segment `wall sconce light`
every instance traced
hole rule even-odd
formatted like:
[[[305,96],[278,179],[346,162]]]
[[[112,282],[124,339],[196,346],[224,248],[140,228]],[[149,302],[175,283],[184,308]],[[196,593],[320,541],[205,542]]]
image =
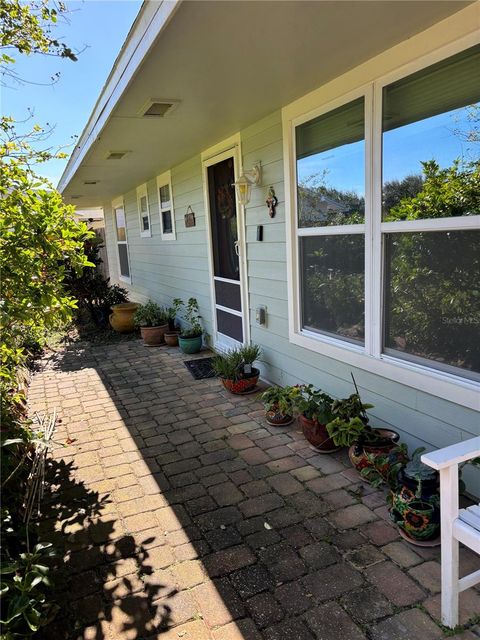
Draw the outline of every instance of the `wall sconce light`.
[[[244,206],[248,204],[250,200],[251,190],[252,184],[257,186],[261,184],[261,177],[262,173],[261,168],[261,163],[259,162],[254,165],[252,169],[244,172],[233,184],[236,191],[236,196],[239,203]]]

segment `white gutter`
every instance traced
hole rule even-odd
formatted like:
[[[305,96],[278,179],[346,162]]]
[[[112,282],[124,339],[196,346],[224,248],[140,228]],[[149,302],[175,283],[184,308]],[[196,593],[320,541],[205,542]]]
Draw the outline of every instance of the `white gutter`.
[[[123,45],[76,146],[59,181],[57,189],[62,192],[66,189],[90,149],[101,133],[115,107],[135,75],[153,45],[183,0],[145,0]]]

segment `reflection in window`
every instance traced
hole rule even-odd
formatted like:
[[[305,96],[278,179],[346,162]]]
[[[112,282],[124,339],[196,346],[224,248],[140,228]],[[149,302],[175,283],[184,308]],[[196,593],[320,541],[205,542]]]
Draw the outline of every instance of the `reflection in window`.
[[[471,377],[480,372],[480,231],[474,230],[448,232],[398,233],[386,235],[385,330],[385,349],[403,353],[402,357],[413,357],[435,361],[439,368],[459,368],[471,373]]]
[[[299,227],[308,227],[363,223],[365,211],[365,180],[364,97],[356,100],[296,127],[298,217]]]
[[[480,46],[476,46],[387,86],[383,92],[383,220],[392,221],[473,215],[479,213],[478,202],[476,207],[472,207],[471,201],[462,199],[462,191],[479,167],[480,127]]]
[[[363,343],[364,335],[364,234],[356,235],[346,235],[321,236],[313,237],[302,237],[300,241],[302,260],[301,272],[303,328],[335,335],[344,339]]]

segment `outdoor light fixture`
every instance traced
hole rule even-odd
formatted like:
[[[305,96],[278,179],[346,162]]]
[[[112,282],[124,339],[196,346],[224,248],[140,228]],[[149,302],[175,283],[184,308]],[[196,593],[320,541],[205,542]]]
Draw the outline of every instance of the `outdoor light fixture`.
[[[252,185],[260,186],[261,180],[261,163],[259,162],[254,165],[252,169],[248,171],[244,171],[242,175],[233,184],[236,191],[236,196],[239,203],[244,206],[248,204],[250,200],[251,189]]]

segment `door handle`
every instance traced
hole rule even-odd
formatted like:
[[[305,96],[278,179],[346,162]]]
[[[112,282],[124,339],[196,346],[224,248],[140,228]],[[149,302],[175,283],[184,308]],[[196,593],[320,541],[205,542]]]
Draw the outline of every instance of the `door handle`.
[[[235,254],[236,252],[236,254],[238,258],[240,254],[239,251],[239,243],[240,242],[236,241],[234,243]]]

